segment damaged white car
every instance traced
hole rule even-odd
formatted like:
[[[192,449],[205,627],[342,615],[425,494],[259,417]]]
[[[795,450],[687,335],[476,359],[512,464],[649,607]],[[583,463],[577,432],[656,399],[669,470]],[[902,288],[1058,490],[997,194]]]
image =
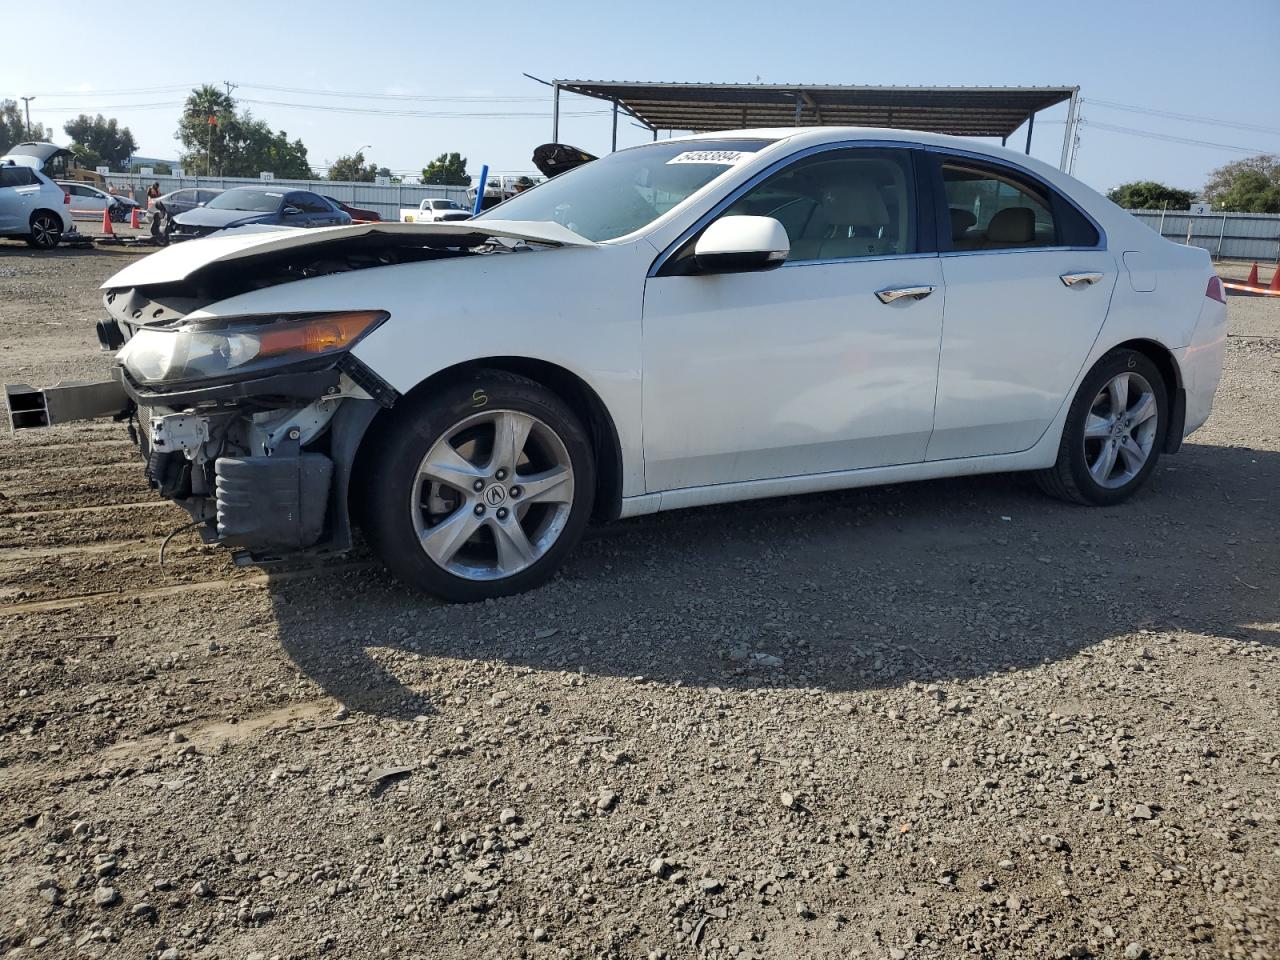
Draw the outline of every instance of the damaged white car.
[[[610,519],[694,505],[981,472],[1033,470],[1051,494],[1102,506],[1125,500],[1209,413],[1222,366],[1226,299],[1204,251],[1167,242],[1093,191],[1041,162],[968,141],[885,130],[790,128],[702,136],[629,148],[561,175],[466,223],[381,224],[209,237],[164,250],[128,266],[106,283],[100,341],[116,353],[115,379],[100,384],[5,388],[16,428],[112,414],[135,428],[151,485],[186,508],[206,539],[235,549],[245,562],[349,549],[355,525],[401,578],[450,600],[474,600],[525,590],[554,574],[592,517]]]

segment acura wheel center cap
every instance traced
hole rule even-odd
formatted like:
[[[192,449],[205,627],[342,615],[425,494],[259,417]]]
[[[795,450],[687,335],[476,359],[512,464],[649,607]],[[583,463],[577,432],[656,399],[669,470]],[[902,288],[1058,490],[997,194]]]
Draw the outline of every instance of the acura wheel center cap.
[[[507,500],[507,491],[503,485],[495,483],[486,488],[483,496],[486,504],[493,508],[501,505]]]

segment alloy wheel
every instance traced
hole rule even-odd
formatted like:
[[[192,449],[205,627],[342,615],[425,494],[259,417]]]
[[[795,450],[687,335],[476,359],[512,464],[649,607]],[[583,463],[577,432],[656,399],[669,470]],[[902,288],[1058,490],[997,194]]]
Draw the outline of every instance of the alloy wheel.
[[[434,443],[418,467],[409,506],[420,546],[435,563],[452,574],[470,580],[492,580],[506,578],[536,563],[554,544],[567,524],[574,497],[574,473],[568,450],[556,432],[535,416],[515,410],[503,409],[474,414],[456,423]]]
[[[46,215],[39,215],[32,220],[31,227],[31,235],[34,245],[42,249],[49,249],[55,247],[61,239],[61,225],[55,221],[53,217]]]
[[[1086,465],[1094,481],[1104,488],[1117,489],[1132,481],[1141,471],[1151,457],[1159,421],[1157,400],[1150,383],[1139,373],[1123,372],[1111,378],[1102,388],[1094,399],[1085,422],[1083,441]]]

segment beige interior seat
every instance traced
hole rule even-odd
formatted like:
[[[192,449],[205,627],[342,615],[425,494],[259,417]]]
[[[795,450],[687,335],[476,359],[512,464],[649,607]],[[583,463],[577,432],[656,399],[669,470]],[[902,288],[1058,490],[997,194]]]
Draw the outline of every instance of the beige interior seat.
[[[1035,213],[1030,207],[1010,207],[1000,210],[992,216],[986,231],[986,239],[981,246],[985,249],[991,249],[1033,245],[1035,238]]]

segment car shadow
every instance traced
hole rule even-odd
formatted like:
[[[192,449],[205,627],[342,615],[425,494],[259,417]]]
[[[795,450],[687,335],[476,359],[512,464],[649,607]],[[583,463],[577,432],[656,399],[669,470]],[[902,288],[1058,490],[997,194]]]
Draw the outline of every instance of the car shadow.
[[[1142,632],[1185,631],[1280,644],[1280,453],[1189,443],[1177,457],[1166,458],[1147,488],[1119,508],[1088,509],[1045,498],[1025,475],[1003,475],[918,483],[679,511],[593,528],[556,580],[531,593],[473,605],[444,605],[397,584],[375,560],[330,574],[272,582],[272,596],[282,644],[301,671],[349,708],[403,720],[432,712],[434,663],[441,658],[725,688],[800,687],[839,692],[974,677],[1064,659],[1108,638]]]

